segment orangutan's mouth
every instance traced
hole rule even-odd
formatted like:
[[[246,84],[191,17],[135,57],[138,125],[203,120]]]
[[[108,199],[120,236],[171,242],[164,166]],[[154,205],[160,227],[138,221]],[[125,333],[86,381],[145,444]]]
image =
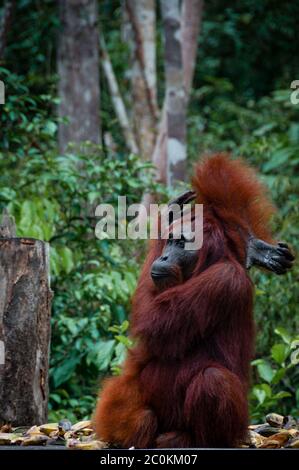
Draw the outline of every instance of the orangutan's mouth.
[[[171,277],[172,276],[168,274],[170,273],[164,273],[158,272],[160,273],[155,272],[151,272],[151,276],[154,278],[158,279],[159,278]]]
[[[155,286],[158,290],[159,291],[163,291],[167,289],[175,286],[179,284],[180,283],[180,279],[176,276],[172,275],[169,273],[151,273],[152,280]]]

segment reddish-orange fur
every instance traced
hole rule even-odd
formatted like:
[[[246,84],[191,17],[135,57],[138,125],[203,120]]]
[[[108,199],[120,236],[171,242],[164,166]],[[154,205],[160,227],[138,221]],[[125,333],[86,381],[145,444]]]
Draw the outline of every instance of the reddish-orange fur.
[[[253,171],[240,160],[231,160],[226,155],[215,155],[198,165],[193,182],[197,195],[197,202],[204,203],[204,239],[192,277],[183,283],[158,293],[150,277],[150,265],[162,252],[165,241],[153,241],[143,268],[133,302],[131,321],[131,335],[139,341],[130,351],[121,376],[108,379],[101,392],[94,420],[98,436],[106,441],[126,447],[185,447],[234,446],[245,436],[248,418],[247,401],[250,362],[253,352],[254,325],[252,315],[253,287],[244,267],[247,237],[250,233],[265,240],[272,240],[268,225],[273,209]]]

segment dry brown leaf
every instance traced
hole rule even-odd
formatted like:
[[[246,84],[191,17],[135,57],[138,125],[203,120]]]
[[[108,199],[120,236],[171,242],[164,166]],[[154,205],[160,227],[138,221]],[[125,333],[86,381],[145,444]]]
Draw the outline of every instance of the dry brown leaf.
[[[84,430],[86,428],[92,428],[92,424],[91,420],[87,420],[85,421],[81,421],[73,425],[71,429],[74,432],[76,432]]]
[[[250,443],[256,447],[257,448],[261,447],[263,445],[267,438],[264,437],[254,431],[250,431],[249,434],[250,439]]]
[[[26,431],[25,434],[26,436],[37,435],[42,435],[42,434],[38,426],[35,425],[33,426]]]
[[[271,439],[269,438],[266,443],[265,443],[258,448],[266,449],[270,449],[281,448],[282,446],[280,442],[276,440]]]
[[[48,436],[54,431],[58,431],[58,423],[49,423],[39,426],[39,428],[40,432]]]
[[[11,433],[0,433],[0,445],[10,445],[12,440],[16,439],[18,437],[17,434]]]
[[[299,438],[295,438],[291,440],[290,440],[287,446],[287,447],[299,449]]]
[[[23,446],[35,446],[44,445],[47,441],[49,439],[48,436],[44,435],[32,435],[32,436],[24,438],[24,439],[21,444]]]
[[[86,428],[80,431],[77,432],[81,435],[82,434],[84,436],[89,436],[94,433],[94,430],[91,428]]]
[[[69,431],[64,434],[64,439],[67,440],[72,438],[76,435],[75,434],[73,431]]]
[[[82,442],[87,442],[95,440],[98,440],[96,434],[94,432],[90,435],[86,436],[81,436],[80,439]]]
[[[12,428],[11,424],[5,424],[1,427],[0,428],[0,433],[10,433],[12,432]]]
[[[16,438],[11,440],[11,445],[21,445],[24,440],[25,440],[25,437],[24,437],[20,435],[19,434]]]
[[[299,437],[299,430],[297,429],[288,429],[288,431],[290,435],[292,438]]]
[[[75,439],[69,439],[67,442],[67,448],[75,450],[97,450],[105,448],[107,448],[107,444],[105,442],[96,440],[84,442],[81,442]]]
[[[280,432],[266,439],[261,448],[279,448],[281,447],[290,439],[291,435],[289,431],[287,430],[281,430]]]

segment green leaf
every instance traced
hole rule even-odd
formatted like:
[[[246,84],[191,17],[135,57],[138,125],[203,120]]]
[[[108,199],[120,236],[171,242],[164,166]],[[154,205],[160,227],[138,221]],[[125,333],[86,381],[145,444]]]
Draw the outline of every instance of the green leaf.
[[[129,322],[130,321],[127,320],[123,321],[123,322],[121,326],[121,332],[124,333],[128,330],[129,326]]]
[[[263,169],[266,173],[267,172],[274,169],[278,169],[282,166],[288,161],[291,156],[293,152],[293,149],[287,148],[282,148],[274,153],[269,161],[263,165]]]
[[[266,124],[265,124],[259,128],[254,131],[253,134],[254,135],[260,137],[264,135],[270,131],[277,126],[275,122],[271,122]]]
[[[34,215],[34,206],[32,202],[33,201],[25,200],[21,205],[20,215],[20,219],[19,223],[21,227],[25,226],[27,227],[31,225],[33,221]]]
[[[262,405],[265,402],[266,398],[270,398],[272,394],[271,389],[267,384],[260,384],[262,385],[258,385],[254,386],[252,391],[253,395],[257,398],[258,402]]]
[[[272,368],[270,364],[265,361],[264,362],[257,365],[258,372],[260,377],[264,380],[269,383],[271,383],[273,378],[275,374],[275,372]]]
[[[60,272],[59,261],[59,257],[57,252],[55,248],[51,247],[50,248],[50,269],[52,274],[56,276],[58,276]]]
[[[103,340],[98,343],[96,348],[97,352],[97,357],[96,355],[97,362],[99,369],[99,371],[107,371],[113,354],[116,342],[115,340],[109,340],[105,341]]]
[[[262,385],[257,385],[253,387],[252,392],[254,394],[252,395],[256,397],[260,405],[261,405],[265,402],[267,398],[271,398],[272,394],[271,388],[270,388],[268,384],[260,384]]]
[[[273,396],[273,399],[281,399],[286,397],[290,397],[292,396],[291,393],[285,391],[281,391],[279,392]]]
[[[74,267],[73,254],[69,247],[64,246],[66,247],[61,247],[57,248],[59,259],[60,257],[60,263],[61,267],[67,274],[71,272]]]
[[[271,356],[275,362],[281,365],[283,364],[288,356],[289,352],[289,348],[286,344],[280,343],[279,344],[275,344],[271,349]]]
[[[280,368],[275,374],[272,380],[272,384],[276,384],[279,383],[286,374],[287,369],[285,368]]]
[[[59,404],[60,404],[62,400],[60,395],[59,394],[51,393],[50,396],[50,401],[52,400]]]
[[[118,342],[123,344],[128,348],[130,347],[132,343],[131,344],[131,340],[127,337],[123,335],[119,335],[115,336],[115,338]]]
[[[272,396],[272,391],[269,385],[267,384],[262,384],[261,383],[260,388],[265,391],[267,398],[271,398]]]
[[[265,291],[261,289],[257,288],[255,288],[255,292],[256,296],[260,296],[265,295]]]
[[[61,385],[63,383],[67,382],[71,376],[72,376],[77,365],[81,360],[81,356],[80,355],[76,353],[76,355],[74,355],[68,359],[64,362],[58,367],[54,370],[53,375],[54,386],[57,387]]]
[[[112,372],[113,371],[115,371],[115,368],[119,368],[119,366],[121,366],[125,359],[127,355],[127,348],[124,344],[120,343],[118,343],[115,349],[115,357],[112,362],[111,365]]]
[[[263,404],[266,398],[266,394],[263,390],[254,388],[253,391],[254,396],[257,398],[260,404]]]
[[[260,364],[263,364],[264,362],[264,360],[262,359],[255,359],[257,360],[253,360],[251,363],[252,366],[256,366]]]
[[[51,135],[49,136],[54,136],[55,132],[56,134],[57,127],[56,123],[52,121],[48,121],[46,124],[44,129],[45,133]]]
[[[291,341],[291,337],[290,335],[285,328],[281,327],[277,327],[274,331],[276,334],[280,336],[287,345],[290,345]]]
[[[291,123],[289,130],[289,138],[290,140],[293,144],[297,144],[299,141],[299,123]]]

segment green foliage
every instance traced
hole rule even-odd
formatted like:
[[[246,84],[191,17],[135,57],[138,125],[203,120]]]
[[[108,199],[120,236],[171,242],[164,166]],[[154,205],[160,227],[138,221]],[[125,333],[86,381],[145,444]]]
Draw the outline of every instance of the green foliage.
[[[227,77],[234,85],[238,96],[249,98],[259,97],[267,95],[274,89],[288,86],[291,81],[298,77],[298,62],[296,58],[296,44],[298,40],[298,30],[297,25],[299,13],[299,2],[295,0],[284,4],[283,11],[279,0],[270,0],[266,1],[244,0],[240,2],[230,2],[226,0],[216,0],[205,3],[201,39],[200,37],[199,58],[197,63],[196,88],[200,86],[201,76],[220,77]]]
[[[115,352],[115,358],[111,362],[110,367],[111,365],[111,372],[115,375],[119,375],[121,371],[121,367],[124,361],[128,349],[133,346],[133,342],[126,334],[128,331],[129,323],[126,319],[121,325],[115,325],[109,328],[109,332],[110,331],[115,334],[114,339],[116,343]]]
[[[1,145],[0,150],[5,153],[7,161],[6,163],[13,171],[15,164],[22,165],[26,164],[32,157],[54,147],[56,143],[54,139],[57,127],[56,120],[51,116],[52,112],[52,106],[57,104],[57,100],[46,94],[38,95],[34,95],[29,87],[25,77],[11,72],[4,67],[0,67],[0,79],[5,83],[6,95],[6,104],[1,106],[0,123],[0,138]]]
[[[275,333],[280,337],[281,342],[274,344],[271,349],[271,357],[267,359],[257,359],[251,363],[256,369],[256,375],[259,383],[253,386],[251,394],[251,417],[256,421],[261,421],[265,415],[273,410],[284,415],[289,414],[298,415],[299,403],[299,394],[294,381],[296,375],[298,384],[299,344],[299,336],[292,338],[284,328],[276,328]]]
[[[12,27],[8,35],[8,43],[5,52],[6,67],[20,75],[26,74],[27,85],[33,86],[36,94],[50,93],[55,82],[56,54],[57,35],[59,26],[58,11],[58,4],[53,0],[45,0],[41,1],[31,0],[19,0],[16,2],[16,9]]]

